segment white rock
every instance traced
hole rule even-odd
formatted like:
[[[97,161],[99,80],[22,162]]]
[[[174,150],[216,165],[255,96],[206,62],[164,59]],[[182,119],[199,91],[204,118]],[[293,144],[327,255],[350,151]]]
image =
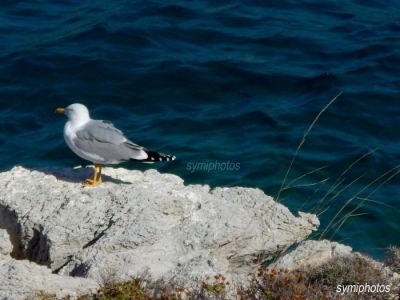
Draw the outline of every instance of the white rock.
[[[58,299],[68,296],[75,298],[79,295],[91,293],[95,292],[98,288],[98,284],[94,280],[82,278],[76,278],[52,274],[50,269],[44,266],[39,266],[35,263],[24,260],[19,260],[11,259],[6,261],[0,261],[0,299],[18,300],[21,299],[32,299],[32,297],[42,292],[56,295]]]
[[[20,167],[15,167],[11,171],[0,173],[0,221],[0,228],[6,228],[13,242],[14,254],[49,267],[52,271],[61,275],[80,276],[98,280],[103,277],[105,270],[114,269],[121,279],[146,272],[156,279],[162,278],[184,284],[190,284],[209,275],[220,273],[229,278],[241,278],[251,272],[255,264],[265,259],[272,259],[276,254],[305,239],[320,224],[316,216],[303,213],[296,217],[284,206],[275,202],[258,189],[236,187],[211,189],[207,186],[197,185],[184,185],[182,178],[169,174],[161,174],[154,170],[143,172],[109,168],[103,170],[105,183],[97,187],[83,188],[81,182],[91,175],[92,169],[31,171]]]
[[[2,229],[0,229],[0,257],[2,256],[6,257],[10,255],[12,251],[13,248],[11,243],[10,238],[6,230]]]
[[[302,242],[292,251],[282,256],[273,263],[269,267],[280,269],[298,269],[302,267],[306,267],[310,266],[315,267],[324,263],[335,257],[341,256],[352,255],[352,248],[338,243],[325,240],[318,241],[312,240],[308,240],[303,242]]]

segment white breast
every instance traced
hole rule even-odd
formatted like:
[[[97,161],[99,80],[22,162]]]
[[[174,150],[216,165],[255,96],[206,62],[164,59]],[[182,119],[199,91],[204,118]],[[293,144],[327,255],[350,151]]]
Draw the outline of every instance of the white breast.
[[[73,128],[72,125],[70,121],[67,121],[64,127],[64,131],[63,132],[65,141],[70,148],[74,151],[75,145],[73,144],[73,140],[76,136],[76,129]]]

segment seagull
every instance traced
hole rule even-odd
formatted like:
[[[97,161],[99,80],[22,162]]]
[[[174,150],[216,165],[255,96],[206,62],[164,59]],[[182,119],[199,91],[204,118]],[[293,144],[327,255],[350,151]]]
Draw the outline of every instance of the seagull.
[[[55,113],[67,115],[68,120],[64,127],[63,133],[65,141],[69,148],[77,155],[85,160],[94,163],[94,170],[93,177],[86,180],[83,184],[85,186],[95,186],[102,183],[101,172],[103,165],[112,164],[118,164],[122,162],[131,161],[153,162],[160,161],[171,161],[175,160],[175,156],[165,154],[147,150],[147,149],[132,142],[118,129],[110,121],[91,119],[88,108],[82,104],[78,103],[74,103],[65,108],[56,108]]]

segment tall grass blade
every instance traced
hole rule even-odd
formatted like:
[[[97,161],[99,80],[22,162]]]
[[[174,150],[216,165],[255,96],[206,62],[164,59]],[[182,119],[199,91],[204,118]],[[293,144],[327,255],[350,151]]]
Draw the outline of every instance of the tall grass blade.
[[[400,165],[398,165],[393,168],[387,171],[378,177],[376,178],[365,186],[353,196],[346,201],[345,203],[330,221],[329,223],[321,234],[320,240],[321,239],[322,239],[327,232],[331,229],[332,224],[336,224],[334,223],[338,217],[352,201],[360,196],[363,192],[386,176],[394,171],[396,171],[396,173],[398,173],[397,169],[400,168]],[[385,184],[387,181],[389,180],[385,180]]]
[[[309,127],[304,134],[289,164],[288,168],[286,172],[280,188],[276,197],[275,196],[276,202],[279,202],[280,198],[283,188],[285,185],[291,170],[300,150],[305,142],[307,138],[307,137],[313,128],[316,123],[324,112],[341,96],[343,92],[341,92],[331,100],[317,115]]]

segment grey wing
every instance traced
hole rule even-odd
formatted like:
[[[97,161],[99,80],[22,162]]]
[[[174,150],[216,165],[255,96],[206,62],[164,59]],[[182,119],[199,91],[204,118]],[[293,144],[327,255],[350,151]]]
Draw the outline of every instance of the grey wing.
[[[95,140],[99,142],[116,144],[120,144],[127,140],[123,134],[119,129],[115,128],[113,124],[107,121],[97,120],[91,120],[81,129],[76,133],[79,138],[87,140]]]
[[[128,140],[119,129],[116,128],[111,122],[99,120],[90,120],[83,128],[76,132],[76,137],[74,140],[75,145],[82,151],[90,154],[99,161],[90,160],[99,163],[117,163],[133,159],[146,159],[148,156],[144,148]]]

